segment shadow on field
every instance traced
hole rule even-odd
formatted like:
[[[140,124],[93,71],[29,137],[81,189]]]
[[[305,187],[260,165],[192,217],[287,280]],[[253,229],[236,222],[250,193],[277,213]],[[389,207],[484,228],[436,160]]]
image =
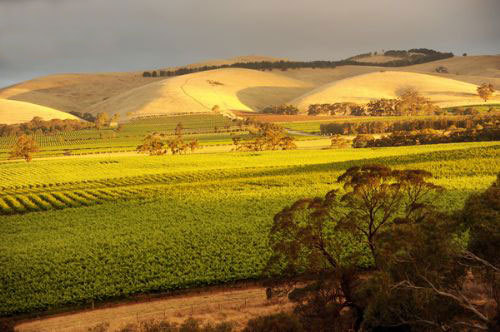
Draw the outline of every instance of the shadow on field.
[[[273,176],[296,175],[317,172],[321,172],[336,171],[341,172],[353,166],[357,166],[367,164],[383,164],[389,166],[400,166],[422,162],[439,161],[455,161],[466,160],[470,161],[476,158],[489,158],[493,159],[497,157],[500,149],[500,145],[467,149],[427,152],[429,153],[420,153],[401,156],[393,156],[363,159],[329,163],[309,165],[289,166],[252,172],[247,176]],[[494,170],[491,175],[495,175]],[[247,177],[245,174],[241,177]]]

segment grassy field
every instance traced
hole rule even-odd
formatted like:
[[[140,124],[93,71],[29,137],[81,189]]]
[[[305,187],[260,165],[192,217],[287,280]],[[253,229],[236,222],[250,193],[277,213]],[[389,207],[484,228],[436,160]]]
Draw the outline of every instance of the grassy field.
[[[0,202],[2,231],[0,235],[0,316],[26,312],[33,312],[123,297],[138,293],[163,291],[258,278],[269,254],[267,235],[274,214],[297,198],[320,195],[337,186],[334,179],[349,166],[367,163],[383,163],[396,168],[417,168],[429,170],[434,174],[433,181],[449,189],[439,198],[438,204],[445,209],[459,209],[469,193],[486,188],[500,170],[500,146],[498,142],[486,142],[370,149],[273,151],[253,153],[232,153],[152,157],[146,156],[102,156],[48,160],[36,160],[31,163],[15,162],[0,164],[1,197]]]
[[[119,131],[111,129],[93,129],[58,133],[53,135],[34,135],[40,147],[40,152],[35,157],[57,156],[67,154],[83,154],[109,152],[115,152],[134,151],[147,134],[155,132],[173,135],[178,122],[182,124],[184,128],[185,138],[189,140],[195,138],[199,140],[201,145],[228,144],[232,143],[229,131],[236,131],[240,129],[233,125],[230,119],[221,115],[207,114],[194,115],[166,116],[137,119],[123,125],[123,129]],[[0,137],[0,159],[5,159],[15,141],[16,137]]]

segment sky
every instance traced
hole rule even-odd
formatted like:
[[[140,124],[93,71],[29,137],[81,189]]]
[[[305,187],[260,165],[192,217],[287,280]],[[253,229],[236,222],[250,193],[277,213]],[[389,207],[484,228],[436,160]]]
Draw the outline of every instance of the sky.
[[[463,54],[500,54],[500,0],[286,0],[12,0],[0,0],[0,87],[43,75],[72,72],[133,71],[180,65],[212,59],[223,59],[241,55],[264,55],[288,58],[292,60],[337,60],[357,54],[378,50],[418,48],[423,47]]]

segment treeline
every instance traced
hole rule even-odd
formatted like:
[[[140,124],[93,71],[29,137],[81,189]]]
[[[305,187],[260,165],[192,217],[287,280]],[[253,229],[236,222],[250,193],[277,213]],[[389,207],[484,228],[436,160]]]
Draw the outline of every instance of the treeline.
[[[194,68],[183,67],[175,70],[155,70],[143,72],[143,77],[169,77],[183,75],[191,73],[226,68],[242,68],[258,70],[271,70],[275,69],[284,71],[289,69],[310,68],[334,68],[338,66],[351,65],[376,66],[389,67],[398,67],[429,62],[453,57],[453,53],[448,53],[424,49],[414,49],[407,51],[398,51],[407,54],[416,50],[427,50],[426,54],[407,57],[382,63],[373,62],[359,62],[351,58],[338,61],[329,61],[325,60],[313,61],[277,61],[241,62],[230,64],[198,67]],[[387,51],[390,52],[397,52],[395,51]]]
[[[322,135],[338,135],[377,134],[381,134],[393,132],[422,130],[426,129],[441,130],[447,131],[457,129],[491,128],[500,127],[500,115],[485,115],[487,116],[469,117],[455,117],[453,118],[447,117],[394,121],[380,121],[358,122],[329,123],[320,125],[320,131]]]
[[[411,131],[401,131],[395,132],[377,139],[368,134],[357,135],[352,144],[353,148],[376,147],[409,146],[414,145],[436,144],[447,143],[469,142],[492,141],[496,141],[500,140],[500,127],[489,127],[491,128],[473,129],[463,129],[455,130],[448,134],[444,134],[443,132],[430,129]]]
[[[361,105],[350,102],[345,102],[330,104],[313,104],[308,107],[307,115],[318,115],[322,114],[335,115],[340,114],[344,115],[363,116],[392,116],[415,115],[430,115],[442,113],[441,109],[428,99],[422,96],[415,89],[407,89],[402,92],[398,98],[392,99],[386,99],[384,98],[370,101],[367,105]]]
[[[6,124],[0,124],[0,137],[9,136],[15,136],[39,134],[52,134],[60,132],[74,131],[92,128],[96,125],[93,123],[72,119],[68,119],[62,120],[58,119],[54,119],[46,121],[39,117],[35,117],[30,121],[25,123],[8,125]]]
[[[93,114],[86,112],[85,113],[74,111],[69,112],[69,113],[77,117],[90,122],[95,122],[96,120],[96,116],[93,115]]]
[[[295,115],[299,113],[299,112],[298,108],[292,105],[288,105],[284,104],[282,105],[276,105],[267,107],[262,110],[262,113],[269,114],[290,115]]]

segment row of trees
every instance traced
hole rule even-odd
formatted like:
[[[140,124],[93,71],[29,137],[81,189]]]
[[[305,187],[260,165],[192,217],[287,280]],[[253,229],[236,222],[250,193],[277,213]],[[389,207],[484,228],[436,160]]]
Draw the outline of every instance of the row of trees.
[[[479,330],[498,331],[500,327],[500,257],[497,252],[500,241],[500,175],[485,193],[469,196],[462,210],[449,212],[439,210],[435,203],[445,189],[430,182],[433,174],[420,170],[394,170],[384,165],[366,165],[348,168],[337,180],[343,190],[331,190],[323,197],[300,199],[275,215],[269,238],[272,254],[266,269],[275,284],[269,294],[286,295],[295,305],[294,318],[274,320],[285,331],[466,331]],[[284,286],[279,286],[283,280],[288,281]]]
[[[174,155],[187,153],[188,149],[193,152],[201,147],[197,139],[186,142],[183,137],[183,132],[184,128],[182,124],[178,123],[175,129],[175,135],[173,139],[167,139],[165,134],[156,133],[148,134],[144,139],[143,144],[139,145],[136,149],[138,153],[146,153],[152,156],[157,156],[167,154],[169,150]]]
[[[358,62],[354,59],[348,59],[337,61],[276,61],[244,62],[240,62],[232,64],[196,67],[192,68],[184,67],[173,70],[162,70],[144,71],[142,77],[167,77],[183,75],[192,73],[224,68],[243,68],[259,70],[271,70],[275,69],[282,70],[304,68],[334,68],[338,66],[349,65],[379,66],[388,67],[396,67],[429,62],[442,59],[453,57],[453,53],[446,53],[428,50],[432,52],[414,57],[408,56],[400,59],[382,63]],[[400,51],[406,54],[408,51]]]
[[[80,130],[88,129],[93,127],[94,123],[84,122],[79,120],[69,119],[62,120],[58,119],[54,119],[46,121],[39,117],[35,117],[30,121],[25,123],[8,125],[6,124],[0,124],[0,136],[4,137],[9,136],[14,136],[38,134],[51,134],[61,132]]]
[[[284,104],[283,105],[279,105],[269,106],[263,109],[261,113],[268,114],[291,115],[295,115],[299,113],[299,112],[298,108],[292,105],[288,105]]]
[[[61,132],[84,130],[94,128],[100,129],[110,127],[112,123],[117,123],[121,115],[117,113],[110,117],[107,113],[103,112],[99,113],[95,116],[89,113],[71,112],[74,114],[87,121],[82,121],[74,119],[58,119],[44,120],[40,117],[34,117],[31,121],[19,124],[0,124],[0,137],[27,135],[32,135],[53,134]]]
[[[320,131],[322,135],[336,135],[379,134],[401,131],[410,131],[428,129],[449,131],[461,128],[465,129],[482,128],[489,128],[500,127],[500,114],[493,115],[460,117],[440,117],[424,119],[418,119],[394,121],[378,121],[356,122],[338,122],[323,124],[320,125]]]
[[[424,115],[435,114],[439,112],[440,108],[432,103],[430,100],[422,96],[415,89],[406,89],[400,93],[399,97],[394,99],[386,99],[384,98],[371,101],[366,105],[361,105],[350,102],[346,102],[330,104],[313,104],[308,107],[307,115],[318,115],[322,114],[335,115],[372,116],[387,116]]]
[[[405,146],[427,144],[453,143],[460,142],[499,141],[500,139],[500,127],[490,127],[492,128],[472,129],[458,129],[453,131],[448,134],[444,134],[443,132],[430,129],[411,131],[404,131],[394,132],[388,135],[383,136],[380,138],[375,138],[371,135],[367,134],[362,134],[355,137],[352,143],[353,148],[374,147]]]
[[[396,99],[388,99],[384,98],[370,101],[367,105],[361,105],[350,102],[342,102],[330,104],[326,103],[322,104],[310,104],[306,113],[313,116],[322,114],[335,115],[372,116],[388,116],[421,115],[429,115],[433,114],[440,115],[445,112],[428,99],[422,96],[415,89],[404,89]],[[495,92],[494,86],[489,83],[484,83],[477,87],[478,96],[486,102],[492,97]],[[462,110],[458,108],[455,113],[461,112],[462,115],[471,114],[477,114],[477,111],[472,108],[466,108]]]

